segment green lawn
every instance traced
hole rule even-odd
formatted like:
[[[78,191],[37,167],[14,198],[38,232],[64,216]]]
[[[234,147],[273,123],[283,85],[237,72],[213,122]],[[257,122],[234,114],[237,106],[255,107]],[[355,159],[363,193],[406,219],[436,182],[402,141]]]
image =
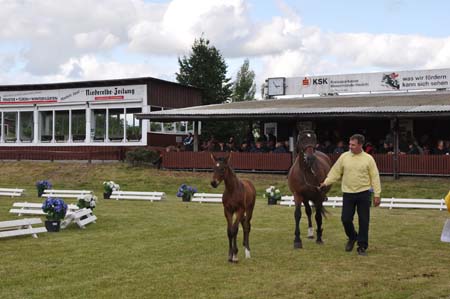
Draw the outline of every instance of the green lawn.
[[[227,261],[228,243],[226,235],[226,224],[221,204],[184,203],[174,196],[179,185],[185,183],[196,186],[203,192],[222,192],[209,187],[211,173],[159,171],[147,168],[132,168],[120,163],[99,164],[22,162],[1,162],[0,187],[15,187],[26,188],[26,196],[19,201],[40,202],[34,184],[37,180],[50,179],[55,188],[93,189],[97,195],[102,195],[102,181],[113,180],[124,190],[163,191],[168,195],[167,200],[160,202],[117,201],[101,199],[95,211],[99,221],[82,230],[74,226],[58,233],[41,234],[38,240],[28,236],[0,240],[0,298],[354,298],[450,298],[450,244],[439,241],[444,222],[450,215],[444,211],[372,209],[369,257],[360,257],[355,253],[343,252],[346,240],[340,220],[340,209],[329,208],[330,214],[324,221],[324,246],[316,245],[314,241],[306,239],[306,220],[302,218],[303,250],[293,250],[293,208],[267,205],[261,194],[270,185],[276,185],[284,193],[288,193],[286,175],[270,175],[238,174],[253,180],[258,193],[250,237],[252,259],[245,260],[242,245],[242,228],[239,233],[240,263],[231,265]],[[450,188],[450,178],[405,178],[395,181],[388,177],[382,177],[383,197],[443,198]],[[8,213],[15,199],[0,197],[0,220],[11,220],[19,218]],[[334,186],[330,194],[339,195],[339,186]]]

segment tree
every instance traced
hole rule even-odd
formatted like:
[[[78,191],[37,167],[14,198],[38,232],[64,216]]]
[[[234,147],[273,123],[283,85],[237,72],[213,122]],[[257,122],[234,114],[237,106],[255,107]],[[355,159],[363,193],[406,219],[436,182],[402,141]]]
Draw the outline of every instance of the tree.
[[[176,73],[176,79],[179,83],[196,87],[202,89],[202,104],[216,104],[223,103],[231,97],[231,83],[229,83],[230,79],[226,77],[227,69],[226,63],[219,50],[209,44],[209,40],[202,37],[194,41],[191,55],[187,58],[185,55],[182,59],[178,58],[178,60],[180,67],[179,73]]]
[[[256,86],[254,82],[255,76],[255,72],[249,69],[249,60],[245,59],[243,64],[237,74],[236,80],[233,85],[232,90],[233,91],[232,98],[232,102],[246,101],[253,100],[256,90]]]

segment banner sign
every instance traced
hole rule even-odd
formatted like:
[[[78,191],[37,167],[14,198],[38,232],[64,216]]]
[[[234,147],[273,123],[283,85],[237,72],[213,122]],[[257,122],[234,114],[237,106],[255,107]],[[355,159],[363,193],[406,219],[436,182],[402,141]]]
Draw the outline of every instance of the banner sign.
[[[38,103],[57,102],[81,102],[105,100],[137,100],[135,99],[143,100],[146,92],[146,85],[126,85],[124,86],[112,86],[104,87],[82,88],[48,90],[22,91],[0,91],[0,104]]]
[[[401,71],[338,75],[312,76],[307,76],[286,78],[286,95],[313,94],[344,93],[363,92],[396,91],[417,90],[446,88],[450,88],[450,69],[435,69],[433,70]]]

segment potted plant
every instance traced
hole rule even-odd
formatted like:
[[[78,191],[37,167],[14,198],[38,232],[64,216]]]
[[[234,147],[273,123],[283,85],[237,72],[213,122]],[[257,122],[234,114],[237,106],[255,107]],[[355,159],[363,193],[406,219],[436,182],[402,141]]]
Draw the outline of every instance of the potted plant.
[[[36,186],[38,195],[38,197],[41,197],[44,191],[44,190],[53,188],[52,187],[52,184],[47,180],[43,180],[36,182]]]
[[[110,199],[110,197],[113,191],[117,191],[120,190],[120,186],[112,181],[105,181],[104,183],[103,181],[104,193],[103,192],[104,199]]]
[[[58,198],[54,198],[48,197],[44,202],[42,206],[42,210],[47,214],[45,224],[45,226],[48,232],[58,232],[60,229],[60,221],[65,217],[67,210],[67,205],[62,199]]]
[[[80,209],[87,208],[91,209],[92,210],[96,207],[97,197],[97,196],[90,194],[86,194],[78,197],[77,200],[78,200],[77,205]]]
[[[190,201],[193,194],[197,192],[197,189],[194,187],[189,186],[185,184],[182,184],[179,188],[177,193],[177,197],[181,197],[182,199],[182,201],[188,202]]]
[[[267,196],[269,205],[276,205],[278,200],[281,200],[281,194],[280,190],[274,187],[275,186],[270,186],[266,191],[265,195]]]

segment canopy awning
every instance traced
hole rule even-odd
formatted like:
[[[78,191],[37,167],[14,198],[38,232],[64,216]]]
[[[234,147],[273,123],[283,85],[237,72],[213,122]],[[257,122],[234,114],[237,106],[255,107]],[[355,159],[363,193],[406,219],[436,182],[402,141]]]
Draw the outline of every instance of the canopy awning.
[[[149,119],[153,121],[187,121],[210,120],[257,120],[269,119],[274,120],[280,120],[294,118],[308,118],[349,117],[364,117],[387,118],[397,117],[401,118],[412,117],[450,116],[450,91],[438,91],[436,92],[420,92],[377,94],[351,95],[330,96],[305,98],[251,101],[222,104],[199,106],[137,114],[138,119]]]

